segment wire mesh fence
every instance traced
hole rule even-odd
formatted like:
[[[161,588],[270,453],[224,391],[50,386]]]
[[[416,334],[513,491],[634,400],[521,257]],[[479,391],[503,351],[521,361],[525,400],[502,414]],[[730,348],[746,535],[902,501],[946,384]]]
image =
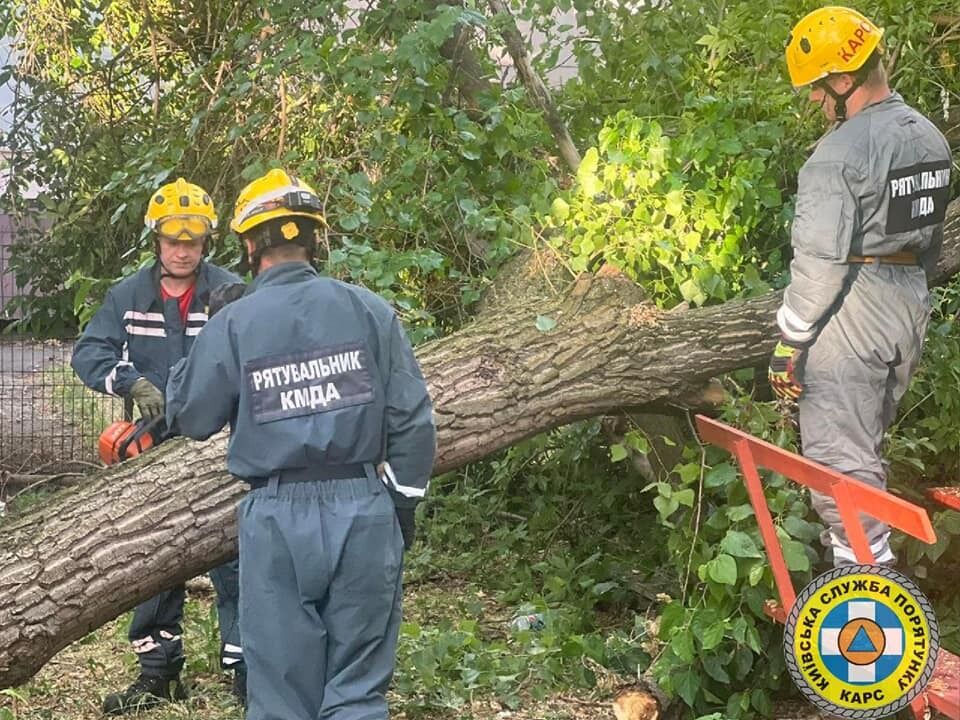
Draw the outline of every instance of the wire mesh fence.
[[[96,443],[101,430],[112,421],[123,417],[123,401],[93,392],[83,386],[70,367],[74,338],[45,339],[0,332],[0,497],[6,486],[32,482],[34,476],[83,471],[99,464]],[[14,300],[30,290],[26,283],[18,284],[10,267],[10,252],[12,244],[36,237],[35,226],[31,233],[23,233],[10,216],[0,214],[0,331],[19,317]]]
[[[123,417],[124,408],[121,400],[93,392],[82,385],[70,367],[73,339],[44,339],[4,335],[0,337],[0,470],[12,476],[80,471],[99,464],[96,445],[100,433],[106,425]]]

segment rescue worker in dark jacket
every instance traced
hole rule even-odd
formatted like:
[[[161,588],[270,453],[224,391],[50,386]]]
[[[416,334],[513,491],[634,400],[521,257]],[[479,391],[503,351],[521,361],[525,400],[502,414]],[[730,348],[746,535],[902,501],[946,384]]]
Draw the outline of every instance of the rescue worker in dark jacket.
[[[235,274],[203,261],[203,254],[217,219],[211,199],[203,189],[182,179],[160,187],[150,200],[144,222],[156,235],[156,262],[113,286],[75,347],[71,364],[83,383],[97,391],[133,400],[143,418],[151,419],[164,414],[164,389],[171,366],[185,357],[208,318],[207,307],[211,290],[224,283],[240,280]],[[117,714],[150,708],[165,700],[186,698],[179,676],[184,663],[181,629],[185,589],[182,585],[163,592],[136,607],[128,635],[140,664],[140,676],[128,689],[106,696],[103,707],[104,713]],[[223,667],[235,670],[234,691],[242,700],[245,675],[238,622],[238,565],[235,560],[209,572],[216,589]]]
[[[386,694],[393,672],[400,619],[403,549],[414,541],[414,507],[426,492],[435,454],[435,432],[428,390],[400,321],[386,301],[367,290],[322,276],[311,266],[321,214],[320,201],[308,184],[274,169],[241,191],[231,226],[245,244],[256,277],[244,296],[226,307],[207,324],[184,363],[174,367],[167,389],[167,422],[182,435],[204,440],[230,422],[232,431],[227,457],[228,470],[252,488],[237,510],[241,569],[241,626],[248,669],[248,720],[377,720],[388,717]]]
[[[951,156],[948,144],[937,128],[889,88],[882,62],[881,29],[853,9],[826,6],[807,15],[794,28],[785,54],[793,86],[810,86],[809,97],[834,125],[801,169],[792,234],[791,280],[776,318],[782,335],[770,363],[770,383],[781,397],[798,399],[803,455],[878,488],[886,488],[886,475],[881,453],[882,441],[919,360],[930,312],[926,271],[935,267],[942,242],[944,217],[949,198]],[[828,527],[823,539],[838,566],[856,560],[832,498],[813,491],[814,506]],[[861,515],[875,562],[891,565],[895,559],[889,544],[889,526]]]

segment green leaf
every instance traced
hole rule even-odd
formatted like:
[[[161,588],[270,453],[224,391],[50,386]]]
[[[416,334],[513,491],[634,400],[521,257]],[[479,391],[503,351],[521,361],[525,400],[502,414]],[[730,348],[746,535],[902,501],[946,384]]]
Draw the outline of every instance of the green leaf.
[[[770,717],[773,710],[773,705],[767,693],[762,689],[755,689],[751,695],[751,705],[762,717]]]
[[[688,706],[693,707],[696,702],[697,694],[700,688],[700,683],[699,678],[695,671],[689,668],[679,671],[672,679],[673,687]]]
[[[684,622],[685,614],[685,610],[682,604],[678,601],[673,601],[665,606],[661,614],[660,621],[659,638],[666,639],[670,637],[669,633],[675,628]]]
[[[810,559],[807,554],[805,545],[794,540],[787,540],[782,543],[783,554],[789,571],[806,571],[810,569]]]
[[[683,210],[683,193],[679,190],[675,190],[668,193],[665,197],[665,211],[668,215],[675,216],[680,215]]]
[[[694,489],[688,488],[686,489],[675,492],[672,497],[680,504],[689,507],[693,506],[695,498]]]
[[[610,457],[612,462],[619,462],[625,459],[628,455],[626,448],[620,444],[615,444],[610,447]]]
[[[737,567],[734,558],[726,554],[721,554],[709,562],[708,573],[709,577],[715,582],[727,585],[735,585],[737,578]]]
[[[739,647],[734,654],[733,661],[733,668],[735,676],[739,679],[745,678],[752,668],[754,661],[753,653],[746,647]]]
[[[701,662],[706,673],[712,678],[720,682],[725,684],[730,682],[730,677],[724,668],[720,658],[712,654],[701,658]]]
[[[938,534],[937,541],[932,545],[925,546],[925,554],[932,562],[936,562],[943,554],[947,549],[951,543],[951,536],[944,532]]]
[[[820,529],[814,524],[794,515],[791,515],[784,518],[782,525],[789,535],[794,538],[801,541],[808,542],[815,540],[819,537]]]
[[[707,471],[704,480],[705,487],[712,488],[724,486],[737,480],[737,470],[730,464],[725,462],[716,465]]]
[[[357,214],[353,213],[342,216],[338,219],[338,223],[342,229],[349,232],[358,229],[361,223],[360,219]]]
[[[668,498],[663,496],[659,496],[654,499],[653,504],[658,511],[662,519],[666,520],[679,508],[679,504],[676,499],[672,497]]]
[[[721,550],[734,557],[741,558],[761,558],[762,554],[751,536],[742,531],[730,530],[726,535],[721,542]]]
[[[671,642],[671,646],[675,654],[682,660],[689,663],[695,658],[695,651],[693,635],[689,628],[685,628],[676,634]]]
[[[539,315],[536,317],[535,326],[541,332],[548,332],[556,327],[557,321],[547,316]]]
[[[711,650],[717,647],[723,640],[725,633],[725,625],[721,622],[717,622],[706,629],[700,639],[703,650]]]
[[[728,506],[726,510],[726,515],[731,522],[738,522],[754,515],[753,507],[749,504],[740,504],[742,505]]]
[[[695,305],[702,305],[707,299],[707,295],[696,281],[692,277],[681,283],[678,288],[684,300]]]

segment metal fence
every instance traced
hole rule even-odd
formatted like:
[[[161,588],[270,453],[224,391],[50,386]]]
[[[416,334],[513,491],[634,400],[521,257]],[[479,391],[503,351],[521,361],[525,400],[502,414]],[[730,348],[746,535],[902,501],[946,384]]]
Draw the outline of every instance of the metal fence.
[[[123,416],[123,401],[90,391],[77,379],[70,366],[74,338],[44,339],[0,333],[0,499],[11,486],[32,481],[31,476],[88,470],[90,465],[99,465],[96,443],[101,430],[109,423]],[[10,301],[29,291],[29,287],[19,287],[9,267],[10,246],[24,236],[13,219],[0,213],[0,332],[4,324],[16,319],[16,314],[10,310]]]
[[[70,367],[73,338],[40,340],[3,334],[0,338],[0,470],[9,477],[36,474],[52,474],[89,469],[90,465],[99,465],[96,445],[100,432],[112,421],[123,418],[123,404],[121,400],[93,392],[83,386]]]

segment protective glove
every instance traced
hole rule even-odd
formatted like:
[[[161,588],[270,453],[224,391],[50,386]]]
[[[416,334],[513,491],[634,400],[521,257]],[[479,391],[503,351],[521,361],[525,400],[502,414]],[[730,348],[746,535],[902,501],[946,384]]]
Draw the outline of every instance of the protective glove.
[[[803,387],[799,377],[805,355],[805,348],[793,344],[786,340],[781,340],[777,345],[771,357],[769,364],[768,377],[770,385],[776,395],[782,399],[798,400],[803,391]]]
[[[399,522],[404,544],[404,549],[409,550],[412,546],[415,540],[416,533],[415,516],[415,508],[406,508],[396,507],[395,510]]]
[[[211,318],[225,306],[238,299],[243,295],[247,288],[246,284],[242,282],[228,282],[220,285],[211,291],[208,306],[208,316]]]
[[[142,418],[149,420],[164,414],[165,402],[163,393],[144,377],[140,377],[131,387],[130,394],[139,409]]]

